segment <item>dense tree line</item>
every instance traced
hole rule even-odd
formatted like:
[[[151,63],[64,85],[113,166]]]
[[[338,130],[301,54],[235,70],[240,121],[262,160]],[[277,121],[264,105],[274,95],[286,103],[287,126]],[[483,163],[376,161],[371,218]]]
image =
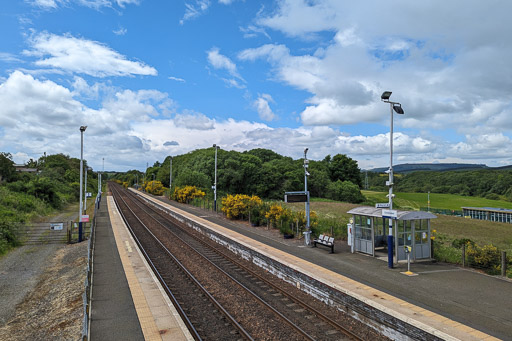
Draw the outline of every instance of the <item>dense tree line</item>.
[[[34,216],[47,214],[53,210],[62,208],[67,203],[77,202],[79,198],[79,182],[80,160],[63,154],[44,156],[37,160],[31,160],[27,163],[26,167],[37,169],[36,173],[17,172],[10,153],[0,152],[0,254],[10,247],[16,244],[15,228],[17,223],[21,223],[34,217]],[[97,192],[97,174],[88,171],[87,192]],[[88,164],[84,162],[84,168]]]
[[[440,193],[461,195],[466,196],[478,196],[490,199],[504,199],[512,201],[512,171],[508,170],[483,169],[481,170],[459,171],[418,171],[405,174],[395,174],[394,182],[395,184],[394,190],[398,192]],[[370,190],[384,191],[388,189],[385,185],[388,175],[381,173],[367,172],[368,182]],[[362,173],[363,179],[367,173]]]
[[[300,191],[304,189],[304,176],[303,159],[294,159],[280,155],[268,149],[255,149],[242,152],[220,150],[218,151],[217,170],[217,182],[218,194],[237,194],[256,195],[262,198],[271,199],[282,199],[286,191]],[[357,203],[365,200],[360,191],[361,181],[360,170],[356,161],[342,154],[332,156],[328,155],[321,161],[310,160],[309,165],[308,189],[312,197],[317,197]],[[186,154],[173,157],[172,180],[172,186],[195,186],[202,189],[211,194],[211,187],[214,182],[214,171],[215,167],[214,148],[199,149]],[[132,185],[138,180],[141,184],[144,176],[148,181],[154,179],[162,182],[164,186],[169,187],[170,176],[170,156],[162,162],[157,162],[151,167],[147,169],[147,174],[132,170],[126,173],[119,174],[115,177]]]

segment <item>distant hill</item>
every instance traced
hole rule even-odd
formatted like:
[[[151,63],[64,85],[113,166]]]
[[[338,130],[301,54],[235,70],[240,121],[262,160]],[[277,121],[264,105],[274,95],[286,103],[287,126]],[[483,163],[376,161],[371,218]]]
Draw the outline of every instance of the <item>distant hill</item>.
[[[486,169],[490,168],[483,164],[472,164],[450,163],[418,163],[416,164],[402,164],[394,165],[393,169],[395,173],[407,173],[417,171],[447,171],[466,170],[471,170]],[[372,172],[381,173],[387,171],[390,167],[382,167],[380,168],[369,169],[368,171]],[[504,166],[506,167],[492,168],[495,169],[503,169],[512,168],[512,166]]]

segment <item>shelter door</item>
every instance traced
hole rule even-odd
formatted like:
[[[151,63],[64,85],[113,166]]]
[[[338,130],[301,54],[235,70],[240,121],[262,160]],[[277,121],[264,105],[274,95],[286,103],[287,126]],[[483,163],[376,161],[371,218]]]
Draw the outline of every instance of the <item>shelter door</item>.
[[[415,236],[414,241],[415,241],[414,246],[414,259],[425,259],[430,258],[430,247],[428,225],[429,224],[425,221],[420,220],[415,222],[415,226],[414,233]]]
[[[355,251],[373,255],[373,242],[371,224],[371,218],[363,216],[355,216],[355,236],[354,240],[355,244]]]

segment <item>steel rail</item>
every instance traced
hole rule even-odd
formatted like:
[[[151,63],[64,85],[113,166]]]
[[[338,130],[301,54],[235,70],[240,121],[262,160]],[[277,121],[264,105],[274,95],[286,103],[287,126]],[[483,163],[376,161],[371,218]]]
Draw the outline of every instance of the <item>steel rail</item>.
[[[253,271],[241,263],[233,257],[223,252],[211,247],[204,241],[191,234],[189,235],[204,246],[208,247],[216,253],[221,256],[228,259],[233,263],[242,268],[253,276],[264,282],[271,287],[296,303],[300,305],[316,315],[321,319],[328,323],[333,327],[339,330],[347,336],[351,337],[357,340],[364,340],[337,322],[330,318],[307,303],[295,297],[271,282],[262,276]],[[168,217],[161,214],[163,213],[161,209],[157,207],[155,207],[155,203],[148,202],[150,204],[146,206],[159,215],[163,218],[168,219]],[[134,193],[129,193],[132,195]]]
[[[172,259],[192,281],[210,300],[226,317],[237,330],[248,340],[254,340],[247,332],[227,311],[207,290],[185,267],[161,242],[140,219],[133,211],[119,193],[118,191],[117,193],[127,208],[145,229]],[[175,303],[186,318],[186,319],[193,330],[194,337],[198,336],[198,340],[202,340],[195,328],[190,321],[174,296],[173,294],[173,303]],[[135,240],[136,239],[139,246],[144,252],[145,256],[149,259],[149,257],[140,242],[135,235],[134,231],[130,228],[130,230]],[[163,279],[155,266],[154,270],[158,275],[159,279],[163,282]],[[119,211],[128,227],[129,225],[123,213]],[[171,292],[166,283],[165,286],[169,292]]]
[[[250,289],[236,279],[205,256],[198,251],[192,246],[178,235],[172,231],[166,226],[149,214],[146,215],[151,218],[163,227],[190,248],[198,255],[206,261],[224,275],[230,279],[241,288],[249,294],[256,299],[256,301],[264,306],[278,316],[300,334],[306,338],[310,340],[316,340],[314,338],[288,318],[269,304]],[[207,245],[209,249],[212,249],[211,246]]]

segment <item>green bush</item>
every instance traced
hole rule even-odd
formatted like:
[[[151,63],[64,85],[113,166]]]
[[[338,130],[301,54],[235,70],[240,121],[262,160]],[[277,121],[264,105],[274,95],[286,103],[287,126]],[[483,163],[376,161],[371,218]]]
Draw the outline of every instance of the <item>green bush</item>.
[[[360,191],[359,186],[349,181],[342,181],[338,180],[335,182],[333,182],[328,185],[328,191],[327,195],[329,199],[346,202],[353,203],[360,203],[366,200]]]
[[[501,255],[499,250],[493,245],[486,245],[482,247],[475,245],[468,244],[466,251],[466,255],[469,265],[473,267],[480,268],[485,270],[489,273],[495,275],[500,273],[501,269]]]
[[[5,220],[0,220],[0,255],[4,254],[11,248],[19,245],[19,241],[16,232],[18,227],[16,223]]]
[[[460,239],[456,239],[452,241],[452,245],[454,248],[461,249],[462,247],[462,245],[466,245],[470,244],[471,245],[475,245],[475,243],[469,239],[467,238],[462,238]]]

